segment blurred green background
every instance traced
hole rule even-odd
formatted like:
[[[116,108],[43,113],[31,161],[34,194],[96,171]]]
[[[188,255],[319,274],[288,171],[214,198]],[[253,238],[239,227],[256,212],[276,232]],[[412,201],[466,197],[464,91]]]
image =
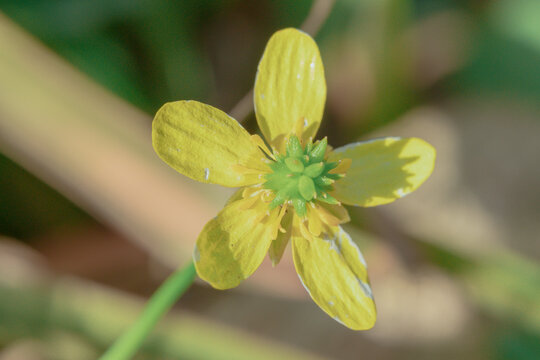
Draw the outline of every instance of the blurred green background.
[[[436,170],[426,184],[409,197],[376,209],[351,209],[352,224],[347,228],[366,254],[379,315],[377,326],[368,332],[351,332],[329,318],[308,299],[292,267],[289,254],[275,270],[266,263],[245,285],[222,293],[197,282],[146,343],[137,359],[272,359],[279,358],[382,359],[540,359],[540,107],[540,2],[536,0],[338,0],[194,1],[138,0],[0,0],[0,359],[95,359],[134,318],[146,299],[172,269],[188,258],[198,232],[223,204],[231,191],[214,186],[197,184],[174,173],[157,159],[150,146],[152,116],[165,101],[196,99],[232,113],[252,133],[258,129],[248,101],[240,102],[252,88],[258,60],[270,35],[279,28],[307,26],[306,17],[322,24],[314,35],[324,60],[328,87],[325,117],[319,136],[327,135],[335,147],[363,138],[392,135],[422,137],[438,148]]]

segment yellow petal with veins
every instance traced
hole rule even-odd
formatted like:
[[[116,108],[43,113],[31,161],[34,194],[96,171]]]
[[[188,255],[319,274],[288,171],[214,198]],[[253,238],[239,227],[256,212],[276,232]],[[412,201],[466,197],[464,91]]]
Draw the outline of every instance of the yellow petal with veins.
[[[258,124],[267,141],[282,153],[284,149],[284,140],[291,133],[299,130],[297,124],[302,128],[302,139],[306,140],[310,137],[314,137],[321,121],[326,97],[326,84],[324,76],[324,68],[317,45],[309,35],[297,29],[288,28],[275,33],[269,41],[259,64],[255,83],[254,96],[255,110]]]
[[[259,174],[267,172],[268,168],[263,161],[264,155],[257,145],[252,141],[248,132],[235,120],[223,112],[211,106],[194,101],[178,101],[166,104],[157,112],[152,125],[152,140],[154,148],[160,158],[180,173],[200,182],[220,184],[224,186],[235,187],[255,184],[261,182]],[[241,172],[235,171],[236,167],[250,170]]]
[[[300,237],[292,237],[293,256],[296,269],[303,284],[316,304],[329,315],[342,324],[354,330],[365,330],[370,328],[374,325],[376,318],[376,311],[371,290],[367,276],[367,270],[365,261],[358,247],[340,227],[333,227],[331,234],[324,234],[311,240]]]
[[[334,191],[330,194],[338,200],[346,204],[368,207],[386,204],[404,196],[415,190],[430,176],[434,167],[436,152],[432,146],[423,140],[416,138],[401,138],[390,137],[351,144],[334,150],[329,156],[328,161],[338,161],[342,159],[351,159],[351,164],[344,178],[337,180],[334,184]]]
[[[279,209],[275,209],[267,215],[267,206],[261,199],[252,205],[253,198],[247,197],[230,203],[213,219],[206,224],[198,238],[196,247],[194,251],[194,263],[199,277],[218,289],[226,289],[235,287],[252,274],[260,265],[277,233]]]

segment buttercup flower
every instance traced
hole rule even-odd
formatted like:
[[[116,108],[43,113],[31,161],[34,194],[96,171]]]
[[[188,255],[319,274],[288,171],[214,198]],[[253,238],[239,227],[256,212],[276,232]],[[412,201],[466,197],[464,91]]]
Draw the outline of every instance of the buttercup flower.
[[[313,141],[321,122],[326,95],[326,86],[323,66],[317,45],[310,36],[296,29],[285,29],[274,34],[269,41],[259,64],[255,83],[254,100],[257,121],[266,143],[257,135],[250,135],[237,121],[218,109],[195,101],[178,101],[165,104],[157,113],[153,122],[153,145],[162,160],[181,173],[198,181],[232,187],[241,187],[229,200],[224,209],[212,220],[207,223],[199,236],[193,257],[198,276],[218,289],[234,288],[253,273],[268,253],[273,265],[279,262],[287,244],[291,241],[295,267],[302,282],[312,298],[325,312],[349,328],[357,330],[371,328],[375,323],[376,313],[365,260],[356,244],[339,225],[350,220],[343,204],[368,207],[389,203],[415,190],[430,176],[434,165],[435,151],[431,145],[417,138],[385,138],[351,144],[335,149],[327,145],[327,139]]]

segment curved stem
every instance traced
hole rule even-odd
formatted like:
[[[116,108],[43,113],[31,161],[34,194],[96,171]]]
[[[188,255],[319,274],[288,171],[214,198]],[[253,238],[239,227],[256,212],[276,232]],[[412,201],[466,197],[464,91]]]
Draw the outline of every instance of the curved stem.
[[[317,34],[324,23],[328,17],[333,7],[335,0],[315,0],[305,20],[301,25],[301,29],[306,32],[313,36]]]
[[[196,274],[195,268],[191,260],[188,265],[175,271],[158,289],[152,296],[145,307],[142,313],[134,324],[119,338],[115,342],[99,360],[123,360],[131,358],[142,344],[143,340],[151,331],[160,319],[174,304],[185,292],[193,282]]]

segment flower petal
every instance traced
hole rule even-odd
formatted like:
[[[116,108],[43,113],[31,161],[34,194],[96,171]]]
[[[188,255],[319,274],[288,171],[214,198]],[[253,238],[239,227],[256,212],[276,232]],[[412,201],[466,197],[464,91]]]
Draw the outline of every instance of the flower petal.
[[[251,139],[249,133],[235,120],[223,112],[211,106],[194,101],[178,101],[165,104],[157,113],[153,121],[152,138],[154,148],[162,160],[179,172],[195,180],[206,183],[214,183],[231,187],[236,187],[259,183],[258,173],[268,171],[262,160],[265,156]],[[241,173],[234,171],[235,166],[255,170]]]
[[[436,153],[435,149],[429,143],[417,138],[401,138],[390,137],[351,144],[334,150],[329,156],[329,161],[336,161],[348,158],[352,160],[351,166],[345,177],[335,182],[334,187],[335,191],[330,194],[345,204],[368,207],[386,204],[404,196],[417,189],[430,175],[433,171]]]
[[[260,198],[252,205],[252,198],[248,197],[233,202],[228,205],[219,213],[217,217],[207,223],[199,236],[194,252],[194,262],[199,277],[218,289],[226,289],[235,287],[252,274],[262,262],[276,234],[279,222],[277,221],[279,210],[277,209],[267,215],[267,205]]]
[[[359,249],[346,232],[339,227],[332,227],[332,234],[324,234],[320,237],[315,237],[311,240],[300,237],[292,237],[294,263],[299,276],[304,286],[318,306],[337,321],[354,330],[363,330],[371,328],[374,324],[376,319],[376,311],[368,279],[365,261]]]
[[[303,139],[315,136],[322,118],[326,96],[326,85],[324,75],[324,68],[317,45],[309,35],[296,29],[288,28],[275,33],[269,41],[259,64],[255,84],[254,99],[257,121],[262,132],[268,142],[282,153],[284,149],[286,136],[295,130],[297,123],[303,128]]]

